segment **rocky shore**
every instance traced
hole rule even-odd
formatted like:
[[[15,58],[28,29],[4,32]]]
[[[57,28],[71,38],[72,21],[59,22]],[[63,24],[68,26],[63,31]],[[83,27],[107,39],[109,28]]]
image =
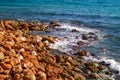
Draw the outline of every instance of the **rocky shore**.
[[[53,21],[48,24],[47,23],[27,22],[23,21],[7,20],[0,20],[0,80],[113,80],[109,78],[113,73],[107,68],[107,64],[106,64],[103,62],[90,61],[86,61],[85,62],[84,57],[88,57],[90,56],[94,58],[97,55],[93,54],[90,54],[88,51],[84,50],[80,50],[76,51],[76,54],[74,55],[60,54],[56,52],[56,55],[52,54],[52,50],[49,46],[51,43],[54,44],[57,37],[53,36],[46,36],[42,34],[36,35],[29,34],[29,31],[44,31],[46,32],[50,30],[48,29],[55,27],[55,26],[60,27],[60,24],[56,23],[58,22]],[[82,39],[88,39],[87,35],[83,35]],[[82,45],[85,43],[81,42],[81,41],[76,44]],[[74,29],[70,32],[78,32],[78,31]],[[89,33],[89,35],[94,35],[93,33]],[[94,40],[98,40],[94,37],[94,38],[92,37]]]

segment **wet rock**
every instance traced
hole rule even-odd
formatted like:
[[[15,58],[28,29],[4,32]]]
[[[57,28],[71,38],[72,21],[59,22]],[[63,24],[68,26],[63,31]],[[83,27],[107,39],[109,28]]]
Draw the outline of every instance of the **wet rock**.
[[[89,39],[88,36],[89,35],[83,34],[82,37],[83,40],[88,40]]]
[[[91,70],[87,69],[86,68],[86,73],[89,74],[91,74]]]
[[[47,23],[43,23],[39,27],[38,29],[35,30],[40,30],[41,29],[41,30],[46,30],[46,28],[48,27]],[[39,29],[40,28],[40,29]]]
[[[80,45],[84,45],[84,42],[82,41],[78,41],[77,44]]]
[[[91,70],[93,72],[98,72],[99,70],[97,67],[93,66],[89,66],[85,67],[89,70]]]
[[[99,70],[105,70],[107,68],[105,66],[101,65],[97,68],[99,68]]]
[[[74,75],[74,79],[76,80],[80,79],[81,80],[86,80],[85,76],[81,75],[83,74],[75,73]]]
[[[21,80],[21,75],[19,74],[15,74],[14,76],[14,80]]]
[[[55,27],[58,26],[56,27],[62,26],[60,24],[55,21],[51,21],[50,23],[50,27]]]
[[[95,33],[91,32],[87,33],[90,35],[95,35]]]
[[[78,55],[83,56],[87,56],[88,54],[89,53],[85,50],[80,50],[78,53]]]
[[[110,71],[105,71],[105,74],[110,75],[112,75],[112,72]]]
[[[61,62],[64,62],[64,60],[62,56],[63,55],[56,55],[56,60],[57,64],[59,62],[63,63]]]
[[[80,32],[78,30],[74,29],[72,29],[71,32]]]
[[[11,50],[11,46],[8,44],[3,44],[3,47],[7,50]]]
[[[82,72],[83,71],[79,68],[75,67],[74,68],[73,67],[74,71],[78,72]]]
[[[90,75],[92,79],[98,79],[99,78],[98,74],[92,74]]]

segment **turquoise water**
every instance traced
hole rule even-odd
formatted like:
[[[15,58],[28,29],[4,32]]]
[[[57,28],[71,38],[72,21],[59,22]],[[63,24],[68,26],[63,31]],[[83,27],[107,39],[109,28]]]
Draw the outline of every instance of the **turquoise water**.
[[[45,21],[56,20],[62,22],[64,22],[77,25],[79,26],[80,22],[81,23],[85,24],[88,28],[93,28],[101,30],[101,32],[105,33],[105,34],[107,37],[103,40],[96,44],[90,47],[87,47],[88,50],[92,52],[99,53],[101,53],[101,50],[105,48],[106,49],[108,50],[108,54],[106,55],[119,59],[120,55],[120,0],[0,0],[0,19],[15,19],[34,20]]]

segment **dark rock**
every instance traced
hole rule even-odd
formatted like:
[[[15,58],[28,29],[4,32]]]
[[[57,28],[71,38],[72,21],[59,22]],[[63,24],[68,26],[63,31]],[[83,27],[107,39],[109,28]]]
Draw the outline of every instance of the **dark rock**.
[[[60,24],[55,21],[51,21],[50,23],[50,27],[53,27],[58,26],[56,27],[62,26]]]
[[[84,34],[82,36],[83,41],[84,40],[88,40],[88,35]]]
[[[63,55],[56,55],[56,62],[59,63],[60,61],[60,63],[64,62],[64,60],[62,56]]]
[[[74,75],[74,79],[77,80],[86,80],[85,76],[81,75],[83,74],[75,73]]]
[[[92,66],[96,67],[96,63],[94,62],[87,62],[86,61],[85,66]]]
[[[105,70],[107,68],[105,66],[101,65],[97,68],[99,68],[99,70]]]
[[[78,55],[83,56],[87,56],[88,54],[89,53],[85,50],[80,50],[78,53]]]
[[[96,79],[98,79],[99,75],[98,77],[98,74],[91,74],[91,76],[90,74],[91,78]]]
[[[106,71],[105,74],[110,75],[112,75],[112,72],[110,71]]]
[[[71,32],[80,32],[78,30],[74,29],[72,29]]]
[[[87,33],[90,35],[95,35],[95,33],[91,32]]]
[[[84,45],[84,42],[80,41],[78,41],[77,44],[80,45]]]
[[[89,74],[91,74],[91,70],[86,69],[86,73]]]
[[[85,67],[93,72],[98,72],[100,70],[96,67],[92,66],[89,66]]]

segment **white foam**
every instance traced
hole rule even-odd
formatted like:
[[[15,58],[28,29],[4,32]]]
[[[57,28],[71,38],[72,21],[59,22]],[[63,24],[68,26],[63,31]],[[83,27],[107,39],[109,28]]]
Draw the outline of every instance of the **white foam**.
[[[98,32],[100,30],[86,28],[87,27],[74,26],[69,25],[71,24],[62,24],[62,26],[58,28],[61,28],[66,29],[71,31],[71,30],[75,29],[79,31],[84,33],[85,31],[85,33],[94,32]]]
[[[113,59],[105,59],[105,61],[104,59],[105,63],[110,64],[109,67],[114,70],[119,71],[119,75],[120,73],[120,63],[116,61]]]
[[[87,33],[92,32],[96,34],[100,34],[100,31],[95,29],[91,29],[84,27],[72,26],[69,24],[63,24],[59,27],[55,27],[58,28],[57,31],[55,32],[53,31],[56,36],[57,34],[58,38],[60,35],[61,39],[56,40],[55,44],[51,44],[50,47],[54,49],[57,49],[63,52],[69,52],[73,51],[72,48],[75,44],[76,47],[77,44],[76,43],[79,41],[81,41],[85,43],[83,44],[89,46],[94,44],[96,41],[92,40],[94,41],[90,40],[82,40],[82,35],[80,34],[89,34]],[[80,32],[72,33],[71,30],[73,29],[75,29],[79,31]],[[59,31],[58,29],[59,29],[61,30]],[[65,29],[63,30],[60,29]]]

